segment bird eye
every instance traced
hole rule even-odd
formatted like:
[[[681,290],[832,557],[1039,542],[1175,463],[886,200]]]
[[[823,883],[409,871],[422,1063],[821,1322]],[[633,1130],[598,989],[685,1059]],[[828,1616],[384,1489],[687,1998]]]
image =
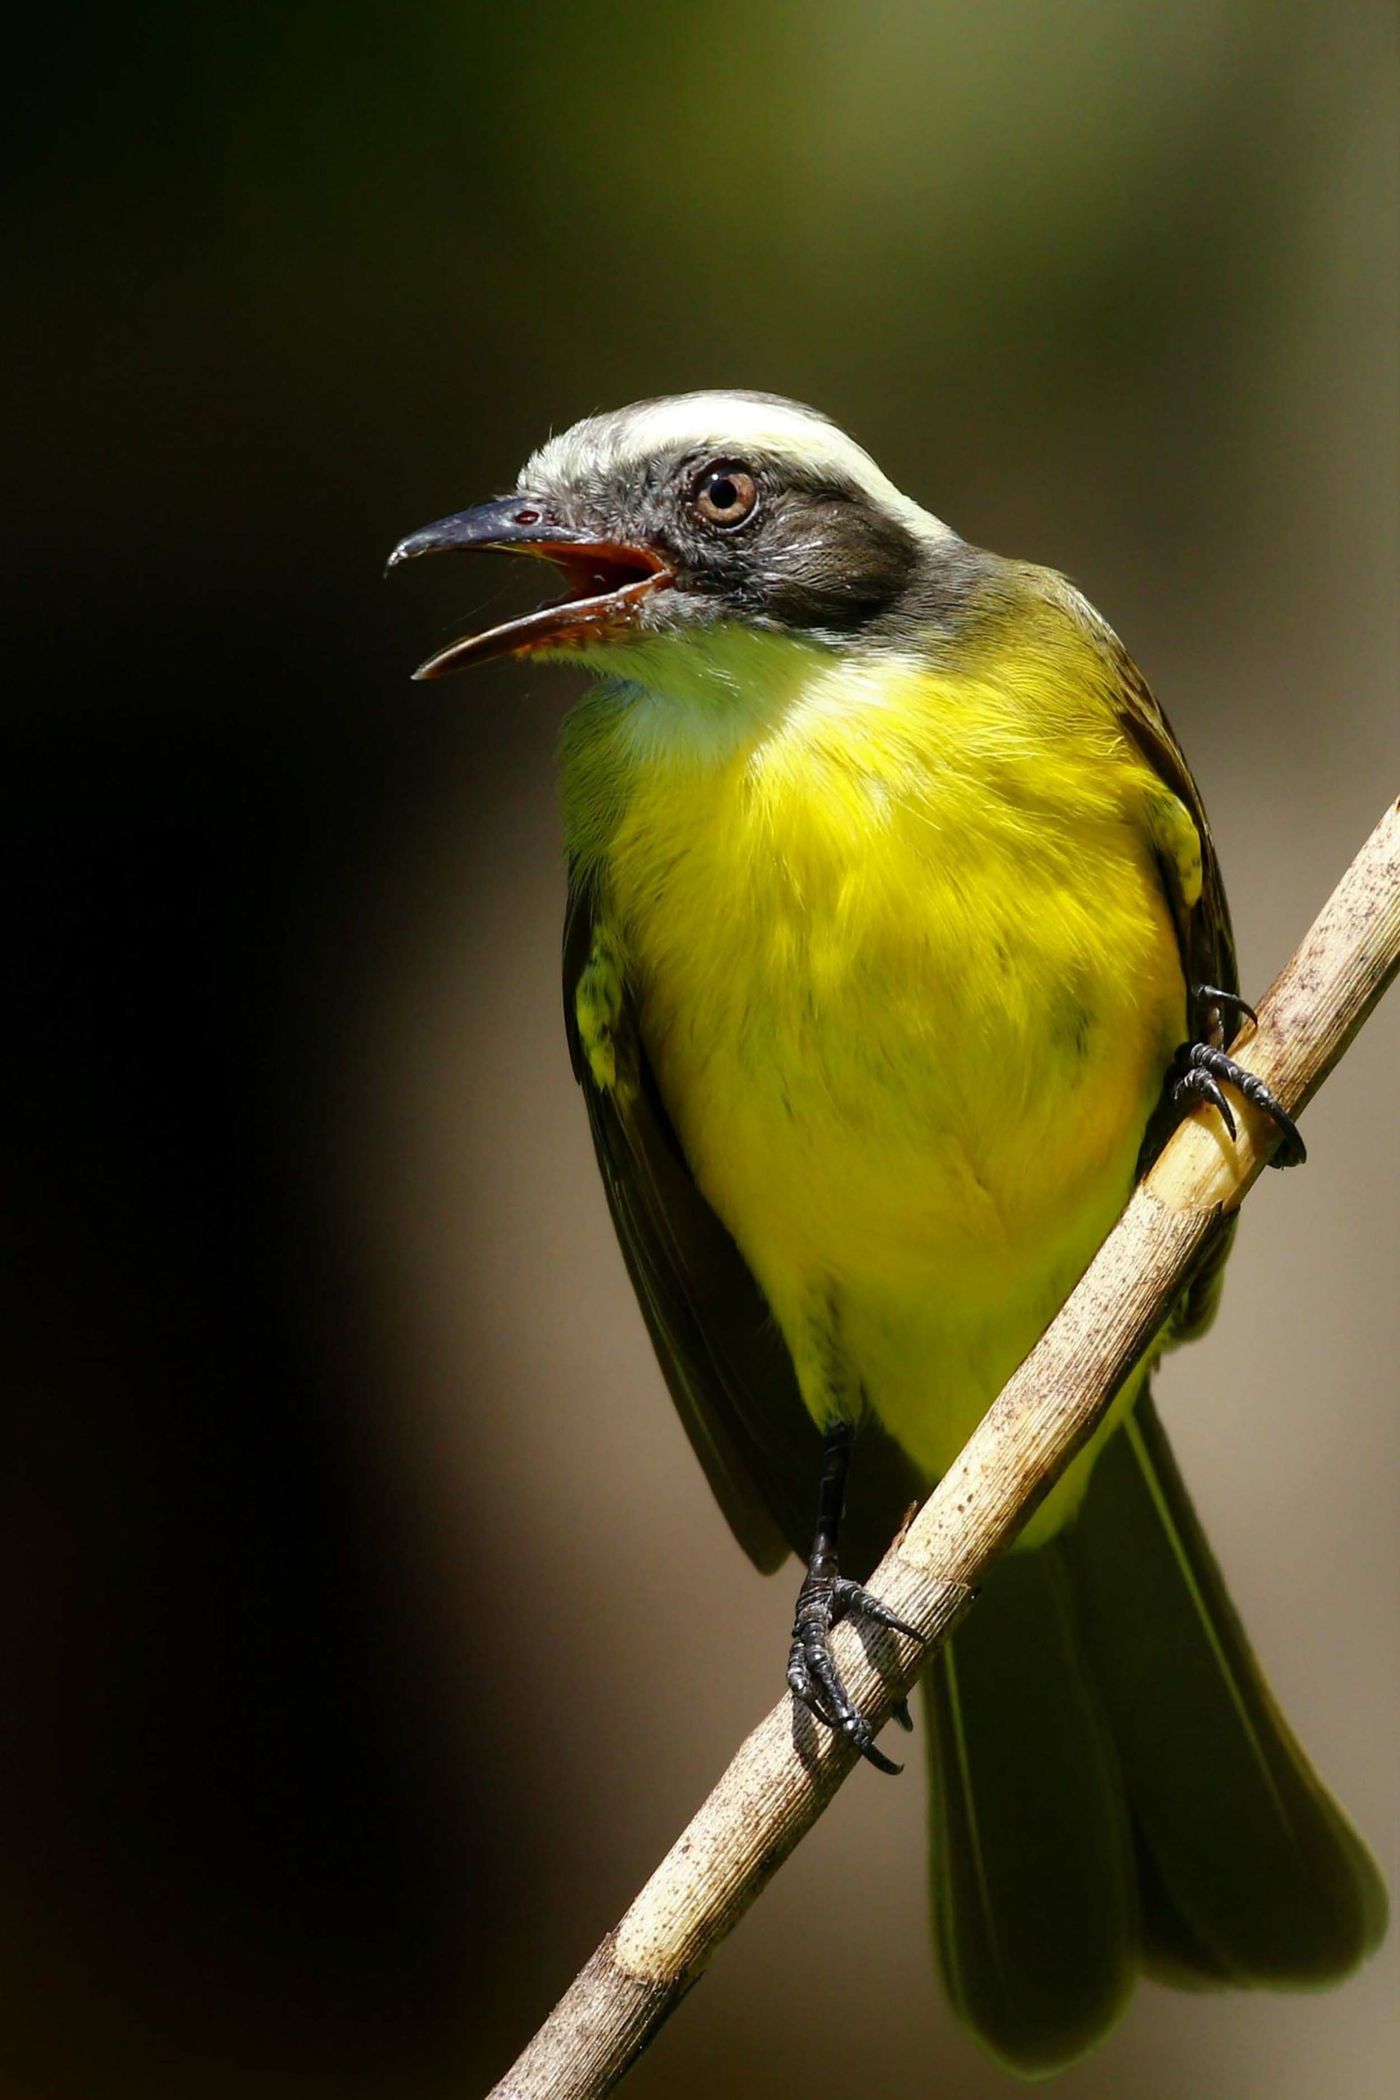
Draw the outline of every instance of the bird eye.
[[[692,487],[692,505],[699,515],[711,525],[730,528],[743,524],[753,513],[759,500],[756,479],[738,463],[713,462],[700,471]]]

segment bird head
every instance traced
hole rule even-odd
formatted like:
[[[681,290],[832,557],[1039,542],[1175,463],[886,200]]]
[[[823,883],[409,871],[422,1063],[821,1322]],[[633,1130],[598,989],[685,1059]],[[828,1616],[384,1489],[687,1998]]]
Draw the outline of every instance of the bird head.
[[[447,646],[418,668],[417,679],[434,678],[493,656],[607,657],[608,670],[625,669],[616,654],[738,627],[798,636],[825,647],[858,650],[887,643],[917,616],[928,626],[930,591],[956,594],[963,542],[898,490],[863,449],[818,412],[767,394],[706,392],[653,400],[585,419],[547,442],[527,463],[513,492],[438,521],[401,541],[389,558],[390,569],[425,555],[499,550],[547,559],[567,586],[563,599]]]

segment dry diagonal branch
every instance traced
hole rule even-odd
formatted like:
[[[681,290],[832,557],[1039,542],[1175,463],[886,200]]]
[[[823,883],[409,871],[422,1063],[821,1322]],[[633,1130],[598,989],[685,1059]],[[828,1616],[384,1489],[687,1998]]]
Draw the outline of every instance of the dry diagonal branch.
[[[1199,1110],[1176,1132],[1056,1319],[1010,1381],[908,1530],[882,1561],[870,1584],[925,1640],[888,1639],[879,1674],[853,1630],[843,1625],[835,1636],[840,1667],[855,1701],[881,1723],[968,1603],[972,1587],[1099,1424],[1128,1372],[1148,1353],[1184,1283],[1263,1168],[1277,1134],[1248,1104],[1237,1104],[1239,1142],[1230,1144],[1212,1110]],[[827,1804],[856,1761],[846,1743],[814,1728],[788,1697],[752,1732],[699,1812],[489,2100],[600,2100],[634,2062],[728,1932]],[[1393,804],[1342,879],[1308,935],[1263,1002],[1257,1031],[1238,1055],[1295,1114],[1315,1092],[1400,966],[1400,805]]]

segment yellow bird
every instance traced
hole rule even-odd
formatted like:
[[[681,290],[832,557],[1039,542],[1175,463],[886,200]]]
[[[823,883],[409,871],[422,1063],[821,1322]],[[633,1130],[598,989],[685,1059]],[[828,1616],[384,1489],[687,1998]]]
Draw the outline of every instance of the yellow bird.
[[[891,1621],[861,1584],[913,1495],[934,1483],[1087,1265],[1183,1100],[1205,1098],[1233,1131],[1227,1088],[1243,1088],[1283,1126],[1285,1158],[1303,1155],[1290,1121],[1223,1048],[1241,1015],[1227,910],[1199,793],[1169,726],[1115,635],[1062,576],[978,550],[898,491],[860,447],[815,411],[766,394],[700,392],[593,417],[552,439],[528,461],[515,492],[413,534],[391,558],[498,547],[548,558],[568,583],[565,600],[445,649],[416,674],[428,678],[500,653],[564,656],[599,677],[562,735],[563,791],[571,890],[565,944],[567,1025],[617,1233],[673,1399],[733,1531],[760,1568],[804,1560],[787,1677],[795,1698],[888,1770],[833,1666],[828,1630],[844,1614]],[[929,1673],[933,1930],[943,1979],[959,2016],[1008,2067],[1039,2076],[1069,2063],[1108,2031],[1141,1971],[1184,1984],[1315,1986],[1344,1976],[1380,1939],[1386,1899],[1374,1866],[1272,1703],[1169,1453],[1140,1371]],[[1176,1310],[1173,1339],[1206,1326],[1218,1296],[1218,1262]]]

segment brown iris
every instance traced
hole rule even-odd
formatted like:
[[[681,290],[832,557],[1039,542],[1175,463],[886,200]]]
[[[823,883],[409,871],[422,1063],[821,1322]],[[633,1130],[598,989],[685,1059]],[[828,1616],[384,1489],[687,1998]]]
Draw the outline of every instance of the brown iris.
[[[755,478],[739,464],[720,461],[712,463],[702,470],[695,482],[692,499],[694,507],[700,516],[712,525],[732,528],[745,522],[754,511],[759,496]]]

